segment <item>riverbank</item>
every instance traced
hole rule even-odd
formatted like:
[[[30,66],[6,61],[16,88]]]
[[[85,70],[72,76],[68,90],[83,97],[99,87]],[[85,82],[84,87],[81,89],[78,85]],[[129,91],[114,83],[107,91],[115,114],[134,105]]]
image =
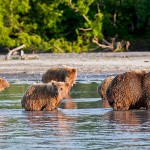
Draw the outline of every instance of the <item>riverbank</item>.
[[[78,54],[74,53],[54,54],[52,53],[38,54],[39,59],[29,60],[5,60],[5,55],[0,55],[0,76],[4,77],[9,80],[17,79],[40,80],[41,77],[44,72],[48,69],[52,67],[61,67],[66,65],[69,66],[77,67],[78,71],[78,76],[94,75],[111,74],[116,74],[121,73],[132,70],[140,70],[145,69],[150,72],[150,52],[121,52],[119,53],[84,53]]]

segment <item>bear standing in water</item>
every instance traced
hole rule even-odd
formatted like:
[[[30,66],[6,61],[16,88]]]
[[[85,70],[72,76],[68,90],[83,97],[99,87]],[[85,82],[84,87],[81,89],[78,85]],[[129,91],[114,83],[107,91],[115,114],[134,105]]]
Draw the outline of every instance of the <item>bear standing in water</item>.
[[[102,99],[102,107],[107,108],[111,107],[110,106],[107,99],[106,92],[108,87],[114,78],[114,76],[109,76],[111,77],[107,77],[107,78],[103,80],[103,82],[99,85],[98,86],[97,91],[98,89],[98,93]]]
[[[66,66],[66,67],[59,68],[55,67],[57,68],[52,68],[46,71],[47,72],[43,74],[42,78],[42,82],[45,83],[51,82],[53,80],[57,81],[66,82],[70,83],[69,88],[69,93],[71,89],[71,88],[73,85],[77,77],[77,68],[73,67],[70,67]]]
[[[143,84],[143,93],[145,100],[145,104],[147,109],[150,109],[150,72],[148,73],[147,74],[144,79]]]
[[[114,110],[124,110],[135,109],[139,109],[142,107],[146,107],[145,102],[145,100],[143,90],[143,81],[146,75],[147,74],[145,70],[141,71],[132,71],[121,74],[116,76],[112,81],[108,87],[107,92],[106,90],[107,98],[111,107],[113,107]]]
[[[99,85],[97,91],[98,89],[98,93],[104,102],[105,99],[106,100],[107,100],[106,93],[108,87],[114,78],[114,76],[111,76],[103,80],[103,82]]]
[[[50,83],[40,83],[34,84],[28,88],[28,89],[22,99],[21,104],[22,102],[22,107],[26,109],[24,110],[31,111],[40,111],[45,109],[45,110],[49,111],[57,108],[60,104],[62,99],[65,98],[68,93],[69,83],[65,82],[59,82],[53,81]]]

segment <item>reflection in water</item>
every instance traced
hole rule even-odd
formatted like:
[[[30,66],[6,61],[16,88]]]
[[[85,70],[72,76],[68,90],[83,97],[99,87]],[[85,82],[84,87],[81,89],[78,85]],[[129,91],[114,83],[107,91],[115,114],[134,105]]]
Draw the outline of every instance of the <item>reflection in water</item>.
[[[121,130],[126,129],[127,131],[131,130],[133,133],[133,131],[136,132],[143,132],[145,130],[147,132],[149,132],[150,131],[149,126],[150,128],[150,111],[144,110],[131,110],[129,111],[111,111],[107,114],[105,116],[106,120],[107,118],[111,124],[114,124],[116,129]]]
[[[111,107],[108,102],[107,100],[101,100],[100,103],[100,108],[111,108]]]
[[[76,119],[74,118],[71,117],[71,118],[67,116],[62,112],[61,111],[56,109],[57,110],[49,111],[24,111],[25,115],[26,114],[28,121],[29,119],[29,124],[32,125],[32,124],[37,125],[39,124],[41,126],[47,126],[53,124],[53,122],[54,122],[58,121],[59,123],[58,122],[58,127],[60,122],[61,125],[59,126],[63,125],[61,126],[66,126],[62,124],[64,124],[64,122],[74,121]]]
[[[65,100],[65,102],[63,106],[61,106],[65,109],[77,109],[77,103],[75,102],[74,101],[71,97],[69,94]]]
[[[77,103],[75,102],[74,101],[71,97],[70,98],[65,100],[64,107],[62,108],[67,109],[77,109]]]
[[[142,110],[118,111],[113,111],[113,109],[108,107],[106,103],[100,99],[97,91],[97,87],[99,83],[94,82],[88,83],[83,83],[79,82],[72,87],[70,98],[63,100],[58,110],[50,111],[28,111],[30,112],[24,111],[21,107],[21,99],[24,93],[29,85],[21,84],[13,84],[7,89],[0,93],[0,149],[7,149],[11,150],[20,149],[26,150],[27,149],[63,149],[67,150],[72,149],[74,150],[79,149],[143,149],[149,149],[150,142],[149,138],[150,126],[150,111]]]
[[[67,116],[62,112],[58,110],[54,110],[49,112],[43,111],[25,112],[25,113],[27,117],[28,123],[30,127],[36,129],[37,131],[37,129],[47,132],[44,134],[50,137],[53,136],[59,137],[57,138],[57,142],[59,142],[63,140],[66,135],[66,139],[69,136],[71,136],[72,131],[74,127],[73,125],[76,121],[76,119],[75,117],[71,117]]]
[[[0,131],[3,131],[1,130],[5,127],[7,120],[8,122],[7,118],[6,118],[2,116],[0,116]]]
[[[97,88],[98,84],[93,82],[91,83],[83,83],[85,84],[79,83],[77,81],[76,85],[75,83],[71,91],[71,97],[74,98],[98,98],[99,96],[97,90]]]

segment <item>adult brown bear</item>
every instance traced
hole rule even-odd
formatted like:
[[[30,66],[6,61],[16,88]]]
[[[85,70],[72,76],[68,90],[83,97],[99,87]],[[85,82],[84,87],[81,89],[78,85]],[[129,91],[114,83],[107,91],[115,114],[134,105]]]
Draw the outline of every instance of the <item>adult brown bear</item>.
[[[138,109],[142,107],[146,107],[145,103],[145,99],[143,89],[143,82],[147,73],[146,72],[145,70],[141,71],[134,71],[134,70],[116,76],[112,81],[108,87],[106,92],[107,96],[107,98],[111,107],[113,107],[114,110],[125,110],[134,109]]]

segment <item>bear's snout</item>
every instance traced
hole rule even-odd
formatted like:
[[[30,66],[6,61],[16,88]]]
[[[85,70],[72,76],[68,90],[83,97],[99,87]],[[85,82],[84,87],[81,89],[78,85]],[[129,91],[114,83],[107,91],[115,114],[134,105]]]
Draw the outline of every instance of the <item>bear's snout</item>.
[[[54,95],[57,96],[58,96],[59,92],[60,91],[56,90]]]

